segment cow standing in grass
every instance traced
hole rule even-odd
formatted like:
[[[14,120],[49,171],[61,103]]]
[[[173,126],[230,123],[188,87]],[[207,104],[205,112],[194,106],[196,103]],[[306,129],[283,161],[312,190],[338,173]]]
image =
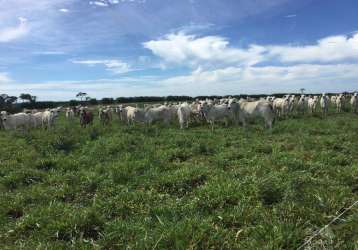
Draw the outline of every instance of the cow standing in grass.
[[[323,92],[321,99],[320,98],[320,103],[323,115],[323,116],[327,116],[328,112],[329,102],[329,97],[324,93]]]
[[[54,126],[55,120],[58,118],[59,112],[60,109],[58,108],[54,109],[51,109],[47,110],[42,113],[42,126],[44,129],[48,129]]]
[[[87,125],[91,125],[93,121],[93,113],[89,111],[84,108],[81,108],[79,113],[80,119],[80,123],[81,127],[85,128]]]
[[[315,97],[310,97],[308,100],[308,108],[310,113],[312,114],[316,112],[318,103],[318,96],[313,96]]]
[[[191,109],[188,103],[186,102],[184,103],[182,103],[177,110],[177,115],[179,122],[181,130],[182,128],[183,130],[185,126],[187,128],[189,127],[189,123],[191,114]]]
[[[273,123],[275,118],[275,114],[272,105],[269,101],[263,100],[256,101],[252,102],[249,102],[243,99],[238,102],[235,100],[230,101],[228,106],[229,110],[235,109],[237,108],[239,109],[238,114],[239,112],[239,120],[243,125],[246,129],[248,122],[249,119],[258,118],[263,118],[265,123],[265,127],[269,129],[270,130],[272,130]]]
[[[345,104],[344,106],[345,98],[343,94],[339,94],[336,100],[336,108],[338,113],[342,112],[344,108]]]
[[[308,100],[305,95],[301,95],[298,101],[297,106],[297,111],[303,114],[305,113],[306,108],[308,105]]]
[[[352,112],[357,113],[358,111],[358,93],[354,93],[353,96],[352,96],[350,101],[351,107]]]
[[[214,129],[215,121],[222,120],[226,121],[225,122],[226,126],[228,125],[228,119],[230,119],[231,115],[231,113],[229,109],[227,104],[221,104],[217,105],[212,103],[208,103],[207,101],[200,103],[199,108],[200,112],[201,112],[208,123],[210,123],[212,132]]]
[[[102,125],[108,125],[110,123],[111,119],[111,114],[109,109],[108,108],[106,109],[101,108],[99,111],[99,119]]]
[[[171,112],[169,108],[163,105],[159,107],[146,109],[144,119],[145,117],[145,122],[149,125],[156,121],[162,121],[164,124],[169,125],[171,118]]]
[[[72,121],[74,119],[75,115],[75,113],[72,108],[66,108],[66,112],[65,115],[67,120]]]
[[[9,115],[6,111],[2,111],[0,114],[1,122],[2,125],[5,130],[15,130],[18,128],[22,127],[26,129],[30,129],[31,125],[31,115],[29,114],[24,113],[20,113],[12,115]]]
[[[284,117],[288,114],[289,108],[289,97],[287,96],[283,98],[276,98],[273,102],[273,108],[275,112],[278,117]]]

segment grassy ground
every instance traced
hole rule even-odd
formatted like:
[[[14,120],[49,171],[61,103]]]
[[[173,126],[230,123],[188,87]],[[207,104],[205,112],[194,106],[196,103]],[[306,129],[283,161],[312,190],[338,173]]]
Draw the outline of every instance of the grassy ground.
[[[254,124],[246,134],[241,127],[220,127],[212,133],[207,125],[196,126],[182,132],[175,126],[168,128],[158,125],[149,129],[139,126],[129,128],[116,122],[107,128],[97,124],[84,130],[80,129],[78,122],[71,124],[61,118],[57,127],[51,131],[34,130],[29,133],[0,131],[0,249],[36,248],[65,249],[71,248],[90,249],[95,247],[107,249],[296,249],[316,230],[329,222],[339,213],[358,199],[358,115],[347,114],[331,114],[325,121],[318,117],[298,117],[277,122],[272,134],[263,130],[261,124]],[[358,207],[355,207],[312,241],[307,249],[358,249]]]

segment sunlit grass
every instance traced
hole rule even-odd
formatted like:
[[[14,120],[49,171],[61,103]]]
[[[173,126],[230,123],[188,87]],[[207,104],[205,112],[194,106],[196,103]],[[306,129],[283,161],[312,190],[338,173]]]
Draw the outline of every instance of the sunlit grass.
[[[0,131],[0,245],[2,249],[7,248],[92,248],[96,246],[106,249],[136,248],[181,249],[295,249],[317,229],[329,222],[337,213],[358,199],[358,115],[346,114],[330,114],[326,120],[318,116],[295,117],[277,122],[272,132],[264,131],[261,124],[253,124],[247,133],[240,127],[218,125],[213,134],[207,125],[196,126],[184,131],[179,130],[177,124],[170,127],[159,125],[149,128],[139,125],[131,127],[120,125],[116,119],[109,127],[102,127],[98,122],[91,128],[81,129],[78,123],[69,124],[62,116],[56,127],[51,131],[35,130],[29,133]],[[311,246],[319,249],[323,246],[334,249],[356,249],[358,237],[358,209],[354,208],[325,232],[314,240]]]

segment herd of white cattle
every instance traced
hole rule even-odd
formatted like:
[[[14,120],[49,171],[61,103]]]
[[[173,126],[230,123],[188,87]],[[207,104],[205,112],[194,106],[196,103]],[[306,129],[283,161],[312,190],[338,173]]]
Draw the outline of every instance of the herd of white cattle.
[[[349,95],[342,94],[330,96],[323,94],[319,96],[293,95],[287,95],[281,98],[270,96],[256,100],[250,98],[244,99],[238,99],[230,97],[221,99],[210,99],[179,103],[146,105],[142,109],[137,106],[124,105],[100,107],[85,107],[81,106],[64,108],[60,107],[53,109],[48,109],[43,111],[31,110],[27,110],[21,113],[13,114],[9,114],[5,111],[1,112],[0,128],[7,130],[12,130],[20,127],[24,127],[28,129],[40,127],[46,129],[51,128],[55,123],[60,112],[65,112],[66,119],[70,122],[79,117],[81,126],[84,127],[91,124],[93,120],[93,114],[97,108],[99,121],[104,125],[110,124],[116,114],[122,123],[130,125],[136,123],[144,123],[150,125],[154,122],[160,122],[167,124],[173,121],[178,121],[181,129],[188,128],[190,123],[195,122],[209,122],[213,131],[215,122],[220,121],[225,121],[226,125],[231,120],[235,125],[240,123],[246,128],[249,119],[256,118],[262,118],[266,128],[272,129],[274,120],[278,117],[285,118],[291,114],[300,113],[300,114],[321,112],[323,116],[327,116],[329,103],[336,108],[336,112],[341,112],[346,109],[346,105],[349,105],[352,112],[358,113],[358,94],[356,93]]]

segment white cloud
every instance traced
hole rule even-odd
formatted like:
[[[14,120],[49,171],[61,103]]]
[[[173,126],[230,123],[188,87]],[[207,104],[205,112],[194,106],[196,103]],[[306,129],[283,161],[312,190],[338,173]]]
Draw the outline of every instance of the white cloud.
[[[19,24],[17,26],[13,27],[8,27],[1,30],[0,31],[0,42],[9,42],[17,39],[25,35],[29,32],[28,22],[26,18],[20,17],[17,19],[19,20]]]
[[[102,7],[108,7],[109,6],[107,2],[101,1],[90,1],[89,3],[90,5],[94,5]]]
[[[0,72],[0,84],[3,83],[8,83],[13,81],[9,76],[7,72]]]
[[[315,62],[328,63],[354,59],[358,59],[358,34],[356,34],[351,37],[343,36],[333,36],[324,38],[318,41],[316,45],[298,46],[269,46],[268,48],[272,56],[276,56],[282,62],[298,62],[302,63]]]
[[[245,48],[239,48],[230,46],[229,42],[226,38],[219,36],[206,36],[200,37],[193,35],[188,35],[183,32],[169,34],[157,40],[153,40],[143,43],[144,47],[151,50],[153,54],[161,58],[165,64],[179,64],[185,66],[196,67],[200,66],[206,68],[221,68],[227,66],[251,66],[261,62],[266,62],[277,61],[283,63],[337,63],[352,60],[358,60],[358,33],[350,37],[344,36],[330,36],[317,41],[317,43],[313,45],[294,46],[290,45],[260,45],[252,44]]]
[[[59,11],[65,13],[69,12],[69,9],[64,8],[60,8],[62,9],[59,9]]]
[[[285,18],[293,18],[297,16],[296,14],[292,14],[285,16]]]
[[[38,55],[64,55],[67,53],[63,51],[36,51],[31,54]]]
[[[100,65],[104,65],[106,68],[108,70],[115,74],[121,74],[126,73],[133,70],[130,65],[126,63],[119,60],[72,60],[72,63],[78,64],[82,64],[90,66]]]
[[[182,32],[174,34],[169,34],[162,38],[157,40],[153,40],[143,43],[144,47],[151,50],[153,54],[162,58],[167,63],[190,65],[194,67],[201,65],[214,66],[231,64],[240,65],[253,65],[263,60],[263,53],[265,52],[265,48],[255,45],[250,45],[248,49],[243,49],[230,47],[227,39],[219,36],[212,36],[198,37],[194,35],[188,35]]]
[[[146,3],[146,0],[99,0],[95,1],[90,1],[89,4],[92,5],[96,5],[102,7],[109,7],[111,5],[115,5],[121,3],[119,2],[126,3],[124,2],[135,3]]]
[[[188,75],[164,78],[158,76],[144,77],[125,77],[118,79],[103,79],[83,81],[63,81],[23,84],[14,82],[12,83],[5,83],[1,85],[2,92],[12,95],[18,95],[22,92],[29,92],[34,95],[38,96],[40,100],[66,100],[73,99],[76,93],[83,91],[87,93],[92,97],[100,98],[105,97],[134,96],[139,96],[144,95],[148,96],[187,95],[195,96],[202,95],[217,95],[250,94],[288,92],[299,92],[299,88],[304,88],[309,92],[317,93],[322,92],[330,92],[357,91],[358,73],[358,64],[317,65],[315,64],[305,64],[296,66],[234,67],[230,67],[214,70],[203,70],[199,68]]]
[[[329,92],[352,91],[358,89],[358,64],[352,64],[322,65],[310,64],[301,64],[303,65],[288,66],[242,67],[230,67],[222,69],[204,71],[200,69],[195,70],[189,75],[169,78],[163,81],[163,88],[172,93],[180,94],[203,95],[213,95],[217,94],[222,95],[250,93],[248,94],[287,92],[299,92],[299,89],[303,87],[312,92]]]

